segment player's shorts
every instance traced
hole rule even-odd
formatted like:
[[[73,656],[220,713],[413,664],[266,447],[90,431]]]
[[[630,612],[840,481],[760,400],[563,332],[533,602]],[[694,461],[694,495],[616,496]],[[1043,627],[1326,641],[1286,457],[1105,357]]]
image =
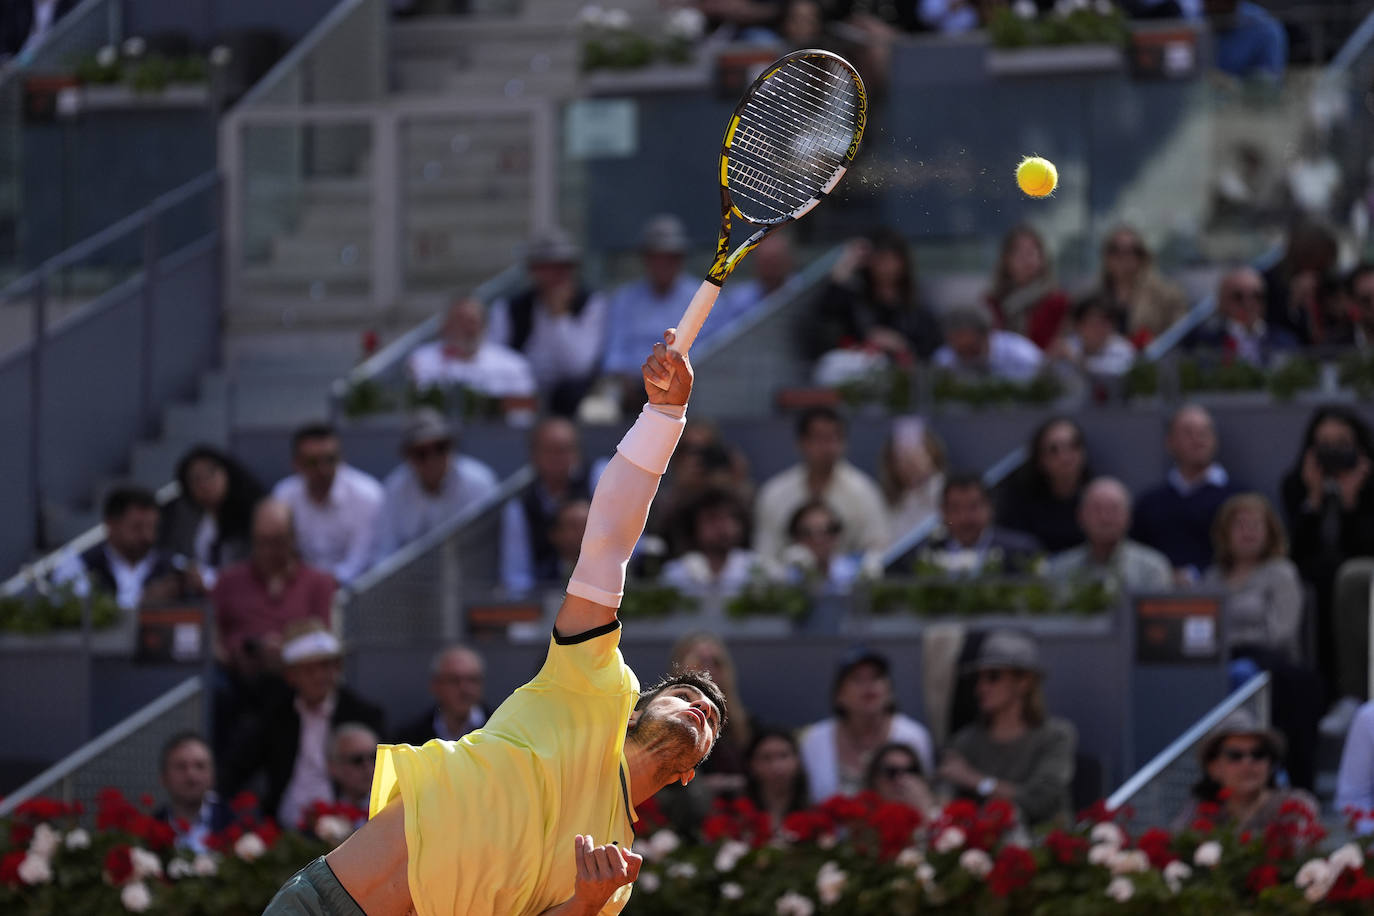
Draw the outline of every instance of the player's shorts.
[[[263,916],[367,916],[340,882],[322,856],[314,860],[290,878],[276,894],[265,910]]]

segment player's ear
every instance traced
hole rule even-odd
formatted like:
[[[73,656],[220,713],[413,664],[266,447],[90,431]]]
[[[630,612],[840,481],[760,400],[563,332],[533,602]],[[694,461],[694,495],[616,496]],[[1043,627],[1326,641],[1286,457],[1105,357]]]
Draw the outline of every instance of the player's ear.
[[[633,728],[639,720],[642,714],[642,708],[636,708],[631,711],[627,724],[627,728]]]
[[[679,774],[681,785],[685,787],[693,781],[696,775],[696,769],[694,768]]]

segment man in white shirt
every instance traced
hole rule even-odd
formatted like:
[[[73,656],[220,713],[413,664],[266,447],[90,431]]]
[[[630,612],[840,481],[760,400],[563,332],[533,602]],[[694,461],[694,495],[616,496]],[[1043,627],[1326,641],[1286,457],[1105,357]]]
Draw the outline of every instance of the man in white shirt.
[[[509,299],[496,300],[490,308],[487,335],[488,341],[521,353],[527,360],[551,412],[570,417],[594,380],[604,352],[608,303],[604,295],[583,288],[578,277],[581,252],[562,230],[554,229],[537,236],[529,246],[525,262],[533,285]]]
[[[479,300],[468,296],[451,305],[440,333],[440,339],[419,347],[410,355],[407,366],[412,381],[417,389],[463,387],[490,398],[533,398],[536,393],[535,379],[529,362],[520,353],[486,338],[486,308]]]
[[[776,571],[765,567],[758,555],[745,547],[747,524],[747,510],[731,491],[717,488],[705,491],[690,508],[689,512],[692,549],[665,565],[659,577],[663,583],[685,591],[717,590],[723,594],[734,594],[744,588],[756,575],[776,577]]]
[[[1114,478],[1100,477],[1088,484],[1082,495],[1078,512],[1079,524],[1085,536],[1085,543],[1055,556],[1048,563],[1048,574],[1051,578],[1069,581],[1083,579],[1105,580],[1123,591],[1166,591],[1174,586],[1173,568],[1164,554],[1128,538],[1131,520],[1131,497],[1124,485]]]
[[[293,463],[296,473],[276,484],[272,496],[290,507],[301,557],[307,564],[331,573],[339,584],[349,584],[370,565],[374,549],[374,529],[383,499],[382,487],[373,477],[342,462],[340,439],[333,427],[326,424],[310,424],[299,429],[293,437]]]
[[[844,422],[836,411],[827,407],[815,407],[803,412],[797,423],[797,445],[803,461],[773,477],[761,487],[755,506],[755,551],[766,560],[778,560],[789,541],[788,527],[794,513],[813,499],[823,500],[841,519],[843,526],[839,551],[847,554],[883,550],[887,534],[887,511],[881,492],[873,479],[845,460],[846,434]]]
[[[439,526],[496,491],[499,485],[495,472],[474,458],[454,454],[455,436],[443,416],[431,408],[422,408],[414,414],[408,426],[402,445],[405,462],[388,474],[383,484],[385,499],[378,523],[378,560],[382,559]]]
[[[54,582],[59,585],[70,584],[78,595],[84,597],[92,591],[103,592],[114,596],[121,609],[132,610],[144,604],[170,600],[181,596],[185,584],[181,573],[173,567],[168,556],[157,548],[159,512],[155,497],[150,491],[138,486],[117,486],[104,499],[102,515],[106,531],[106,541],[60,564],[54,574]]]
[[[1136,350],[1129,340],[1116,331],[1109,308],[1103,298],[1091,297],[1076,305],[1073,312],[1073,331],[1050,348],[1057,357],[1065,360],[1093,378],[1118,378],[1128,373],[1136,361]]]
[[[966,376],[999,378],[1022,383],[1031,382],[1040,372],[1044,363],[1043,353],[1032,341],[1016,333],[993,329],[990,315],[982,307],[969,306],[953,309],[943,317],[945,343],[933,356],[934,366]]]

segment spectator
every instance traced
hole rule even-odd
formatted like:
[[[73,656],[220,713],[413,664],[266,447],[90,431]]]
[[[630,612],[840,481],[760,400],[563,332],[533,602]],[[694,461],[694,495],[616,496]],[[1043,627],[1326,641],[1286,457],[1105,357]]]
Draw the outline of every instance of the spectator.
[[[382,487],[373,477],[343,462],[339,438],[333,427],[326,424],[309,424],[297,430],[293,437],[292,452],[296,473],[279,482],[271,495],[290,506],[301,558],[305,563],[330,573],[340,584],[348,585],[369,566],[374,552],[374,533],[384,497]]]
[[[1128,335],[1137,346],[1143,346],[1185,315],[1189,309],[1185,295],[1178,286],[1163,277],[1154,266],[1152,253],[1136,229],[1128,225],[1120,225],[1109,234],[1103,244],[1101,271],[1097,285],[1088,298],[1098,298],[1107,309],[1117,330]]]
[[[1093,475],[1087,461],[1083,432],[1076,422],[1066,417],[1055,417],[1046,421],[1035,431],[1028,449],[1030,458],[1010,476],[1002,490],[996,515],[1003,526],[1032,535],[1049,552],[1060,552],[1081,543],[1083,538],[1077,519],[1078,498]]]
[[[980,475],[971,473],[954,473],[946,480],[941,499],[942,529],[919,554],[922,560],[941,567],[951,573],[978,575],[986,572],[1018,575],[1030,572],[1041,548],[1032,536],[994,526],[990,495]]]
[[[176,473],[181,494],[162,511],[160,530],[162,548],[167,554],[189,560],[188,575],[199,592],[213,589],[219,569],[244,558],[248,555],[252,509],[265,494],[260,484],[234,459],[211,446],[199,445],[190,450],[180,461]]]
[[[450,307],[440,332],[440,339],[420,346],[407,359],[407,368],[412,384],[418,389],[462,387],[489,398],[533,398],[536,394],[536,383],[530,363],[523,355],[488,338],[486,308],[477,298],[469,296],[455,301]]]
[[[893,544],[919,526],[936,517],[939,512],[947,467],[946,451],[943,443],[933,429],[917,415],[894,418],[891,432],[880,456],[879,481],[888,508],[890,521],[888,544]]]
[[[334,727],[329,736],[326,748],[327,765],[335,802],[349,806],[364,813],[352,825],[355,830],[365,822],[369,804],[379,738],[369,726],[354,722],[345,722]]]
[[[819,299],[814,322],[810,323],[810,350],[813,358],[839,348],[858,346],[877,350],[900,364],[929,359],[941,344],[940,328],[932,312],[919,298],[914,267],[906,240],[893,230],[879,229],[868,238],[850,242],[832,268],[828,282]]]
[[[1287,34],[1281,22],[1262,6],[1249,0],[1204,0],[1202,5],[1211,21],[1214,35],[1214,60],[1216,68],[1238,78],[1257,76],[1277,82],[1283,78],[1288,55]]]
[[[825,36],[823,12],[821,4],[815,0],[785,0],[780,18],[779,31],[783,46],[789,51],[822,46]]]
[[[690,548],[694,535],[692,513],[697,501],[709,490],[724,489],[745,505],[753,505],[754,490],[747,461],[739,450],[725,442],[718,427],[709,419],[689,418],[678,447],[670,463],[667,481],[651,509],[648,530],[664,541],[664,553],[677,556]]]
[[[407,427],[402,446],[405,462],[389,473],[384,481],[385,501],[378,520],[378,560],[382,559],[429,532],[496,492],[500,485],[493,471],[484,464],[466,455],[455,455],[455,435],[442,414],[431,408],[421,408],[414,413]]]
[[[519,496],[508,501],[503,508],[501,566],[503,584],[508,591],[519,593],[533,588],[536,582],[549,582],[558,580],[558,558],[549,534],[558,508],[571,501],[591,499],[589,475],[582,459],[577,430],[572,422],[562,417],[548,417],[535,424],[529,438],[529,461],[535,473],[535,482]]]
[[[1349,340],[1335,341],[1340,344],[1351,345],[1366,353],[1374,349],[1374,262],[1364,262],[1356,267],[1347,278],[1345,285],[1346,311],[1349,316],[1350,331]]]
[[[1338,342],[1344,317],[1333,313],[1339,290],[1332,276],[1339,260],[1339,241],[1332,232],[1318,223],[1301,219],[1290,228],[1283,258],[1265,272],[1263,287],[1265,304],[1263,314],[1266,324],[1297,345],[1317,345]],[[1328,341],[1328,334],[1334,330],[1335,340]]]
[[[975,670],[979,717],[952,736],[937,775],[962,795],[979,799],[1001,798],[1015,803],[1026,826],[1040,825],[1069,811],[1069,790],[1075,770],[1076,731],[1068,721],[1047,716],[1042,687],[1044,672],[1036,643],[1031,636],[1014,630],[997,630],[987,634],[970,669]]]
[[[41,44],[58,20],[77,6],[80,0],[13,0],[0,5],[0,58],[14,57],[23,54],[30,54]]]
[[[1203,346],[1221,349],[1226,356],[1260,367],[1272,366],[1277,355],[1297,348],[1298,342],[1286,329],[1268,324],[1264,317],[1265,281],[1258,271],[1249,266],[1232,269],[1223,276],[1218,291],[1218,313],[1209,324],[1199,331],[1198,342]]]
[[[903,743],[893,742],[880,747],[872,756],[865,779],[865,789],[872,792],[885,801],[902,804],[925,814],[936,808],[919,756],[913,748]]]
[[[956,34],[974,31],[981,27],[979,5],[975,0],[918,0],[917,17],[922,27],[928,30],[945,34]]]
[[[711,489],[702,495],[690,512],[692,536],[691,549],[664,565],[660,577],[665,584],[688,591],[712,590],[727,594],[738,592],[757,576],[767,574],[759,557],[746,547],[748,522],[746,509],[729,490]],[[732,712],[732,723],[738,723]]]
[[[985,310],[979,307],[960,307],[948,311],[943,318],[944,344],[934,353],[933,364],[938,368],[971,378],[998,378],[1020,383],[1030,382],[1041,372],[1044,362],[1043,354],[1030,340],[1016,333],[991,328],[991,320]]]
[[[798,509],[789,521],[788,530],[791,543],[781,557],[785,579],[809,584],[813,583],[822,590],[845,593],[866,568],[865,557],[840,551],[838,545],[844,534],[844,522],[828,503],[820,500],[811,500]]]
[[[1132,533],[1134,539],[1163,553],[1174,567],[1176,582],[1195,582],[1213,561],[1212,523],[1217,511],[1224,501],[1237,492],[1224,467],[1216,462],[1218,440],[1210,412],[1198,405],[1185,405],[1177,410],[1169,420],[1164,446],[1174,463],[1163,482],[1145,491],[1137,502]]]
[[[236,819],[232,811],[215,793],[215,764],[211,748],[200,734],[188,731],[175,734],[163,745],[160,756],[160,779],[169,803],[154,813],[154,817],[172,826],[176,834],[176,847],[198,854],[210,852],[206,842],[209,836],[225,829]]]
[[[775,832],[780,829],[787,816],[806,809],[810,798],[809,784],[796,740],[790,731],[776,728],[761,728],[756,730],[745,752],[746,782],[745,797],[761,811],[769,815]]]
[[[887,540],[888,527],[882,495],[874,480],[845,460],[846,426],[839,413],[829,407],[812,407],[803,412],[797,422],[797,445],[803,461],[768,480],[760,490],[755,507],[755,551],[765,559],[779,557],[798,510],[812,500],[823,500],[839,518],[844,528],[837,546],[842,553],[880,550]]]
[[[1045,349],[1057,338],[1069,309],[1069,299],[1055,280],[1043,238],[1029,225],[1015,227],[1004,237],[992,286],[986,298],[999,329],[1014,332],[1028,338],[1040,349]]]
[[[1352,641],[1337,633],[1337,620],[1345,627],[1353,612],[1333,605],[1336,573],[1347,559],[1374,555],[1374,488],[1369,479],[1374,460],[1374,441],[1369,428],[1355,411],[1341,406],[1318,407],[1309,421],[1297,462],[1282,480],[1281,493],[1292,540],[1290,553],[1302,577],[1316,592],[1318,648],[1316,668],[1325,675],[1332,697],[1358,697],[1365,691],[1366,659],[1350,659],[1336,647]],[[1343,704],[1351,712],[1358,703],[1354,701]]]
[[[1072,312],[1072,330],[1053,344],[1053,354],[1072,365],[1094,382],[1102,383],[1120,379],[1132,368],[1136,360],[1136,350],[1132,343],[1119,333],[1114,327],[1108,304],[1102,298],[1090,297],[1077,304]]]
[[[744,789],[745,752],[751,742],[751,723],[747,707],[742,703],[734,661],[727,646],[719,637],[706,631],[686,634],[675,643],[670,654],[670,670],[694,670],[709,673],[725,697],[730,714],[730,732],[719,740],[699,775],[705,777],[709,789],[716,794],[735,794]]]
[[[712,312],[712,320],[719,325],[730,323],[745,316],[766,298],[779,290],[794,273],[795,259],[789,234],[784,230],[777,230],[766,235],[749,256],[753,277],[731,282],[723,291],[724,302],[718,301]]]
[[[541,572],[543,583],[561,586],[568,581],[580,555],[581,544],[586,528],[590,503],[589,499],[574,499],[560,505],[548,527],[548,537],[553,550],[552,563]]]
[[[464,645],[453,645],[437,653],[432,660],[429,688],[435,704],[398,732],[398,742],[419,746],[434,738],[455,741],[484,725],[488,714],[482,702],[486,664],[478,653]]]
[[[1200,746],[1199,757],[1204,775],[1193,788],[1194,801],[1174,820],[1175,831],[1189,830],[1202,814],[1198,806],[1204,804],[1219,807],[1219,812],[1205,816],[1217,827],[1232,832],[1248,831],[1260,837],[1271,825],[1291,824],[1299,819],[1316,821],[1318,809],[1316,801],[1306,791],[1278,789],[1277,775],[1283,761],[1286,742],[1281,732],[1262,726],[1248,710],[1238,709],[1227,717]],[[1285,831],[1293,840],[1303,840],[1297,833]]]
[[[1084,489],[1078,511],[1079,525],[1087,541],[1082,545],[1070,549],[1050,559],[1048,570],[1050,577],[1063,580],[1088,579],[1105,581],[1126,592],[1168,591],[1173,585],[1172,566],[1162,553],[1128,538],[1131,520],[1131,496],[1121,481],[1108,477],[1098,477]]]
[[[159,513],[155,495],[139,486],[123,485],[110,490],[104,501],[102,511],[106,537],[104,542],[61,564],[54,572],[55,584],[72,586],[78,595],[84,597],[93,591],[112,595],[121,609],[132,610],[147,605],[163,603],[179,598],[184,590],[183,577],[172,564],[170,557],[157,548]]]
[[[285,676],[293,694],[275,703],[251,735],[239,744],[228,784],[230,794],[260,774],[265,777],[266,789],[262,796],[262,810],[287,829],[297,828],[312,804],[317,801],[332,803],[335,799],[327,762],[327,740],[332,729],[345,722],[363,723],[379,735],[384,732],[382,711],[340,684],[342,646],[334,635],[316,624],[293,630],[280,650]]]
[[[858,646],[841,659],[832,688],[831,702],[835,715],[804,728],[799,741],[802,761],[809,780],[812,801],[817,804],[837,794],[854,795],[862,789],[869,762],[878,748],[893,742],[905,744],[916,750],[924,772],[933,771],[933,746],[927,729],[917,721],[897,711],[888,661],[884,655]]]
[[[536,236],[528,248],[526,264],[532,285],[508,300],[497,300],[491,307],[486,337],[492,343],[518,352],[525,357],[551,412],[561,416],[572,416],[594,380],[603,354],[606,336],[607,302],[605,296],[582,285],[578,274],[582,252],[560,228]]]
[[[1374,702],[1366,702],[1358,708],[1344,742],[1338,773],[1334,805],[1335,811],[1341,813],[1354,811],[1354,832],[1363,838],[1374,833]]]

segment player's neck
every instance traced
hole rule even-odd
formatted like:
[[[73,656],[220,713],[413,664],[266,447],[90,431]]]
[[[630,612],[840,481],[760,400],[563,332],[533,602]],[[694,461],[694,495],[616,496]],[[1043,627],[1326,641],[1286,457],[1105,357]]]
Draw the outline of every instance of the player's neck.
[[[627,767],[628,788],[632,805],[636,807],[657,793],[665,784],[661,782],[659,768],[648,752],[632,741],[627,740],[624,750]]]

